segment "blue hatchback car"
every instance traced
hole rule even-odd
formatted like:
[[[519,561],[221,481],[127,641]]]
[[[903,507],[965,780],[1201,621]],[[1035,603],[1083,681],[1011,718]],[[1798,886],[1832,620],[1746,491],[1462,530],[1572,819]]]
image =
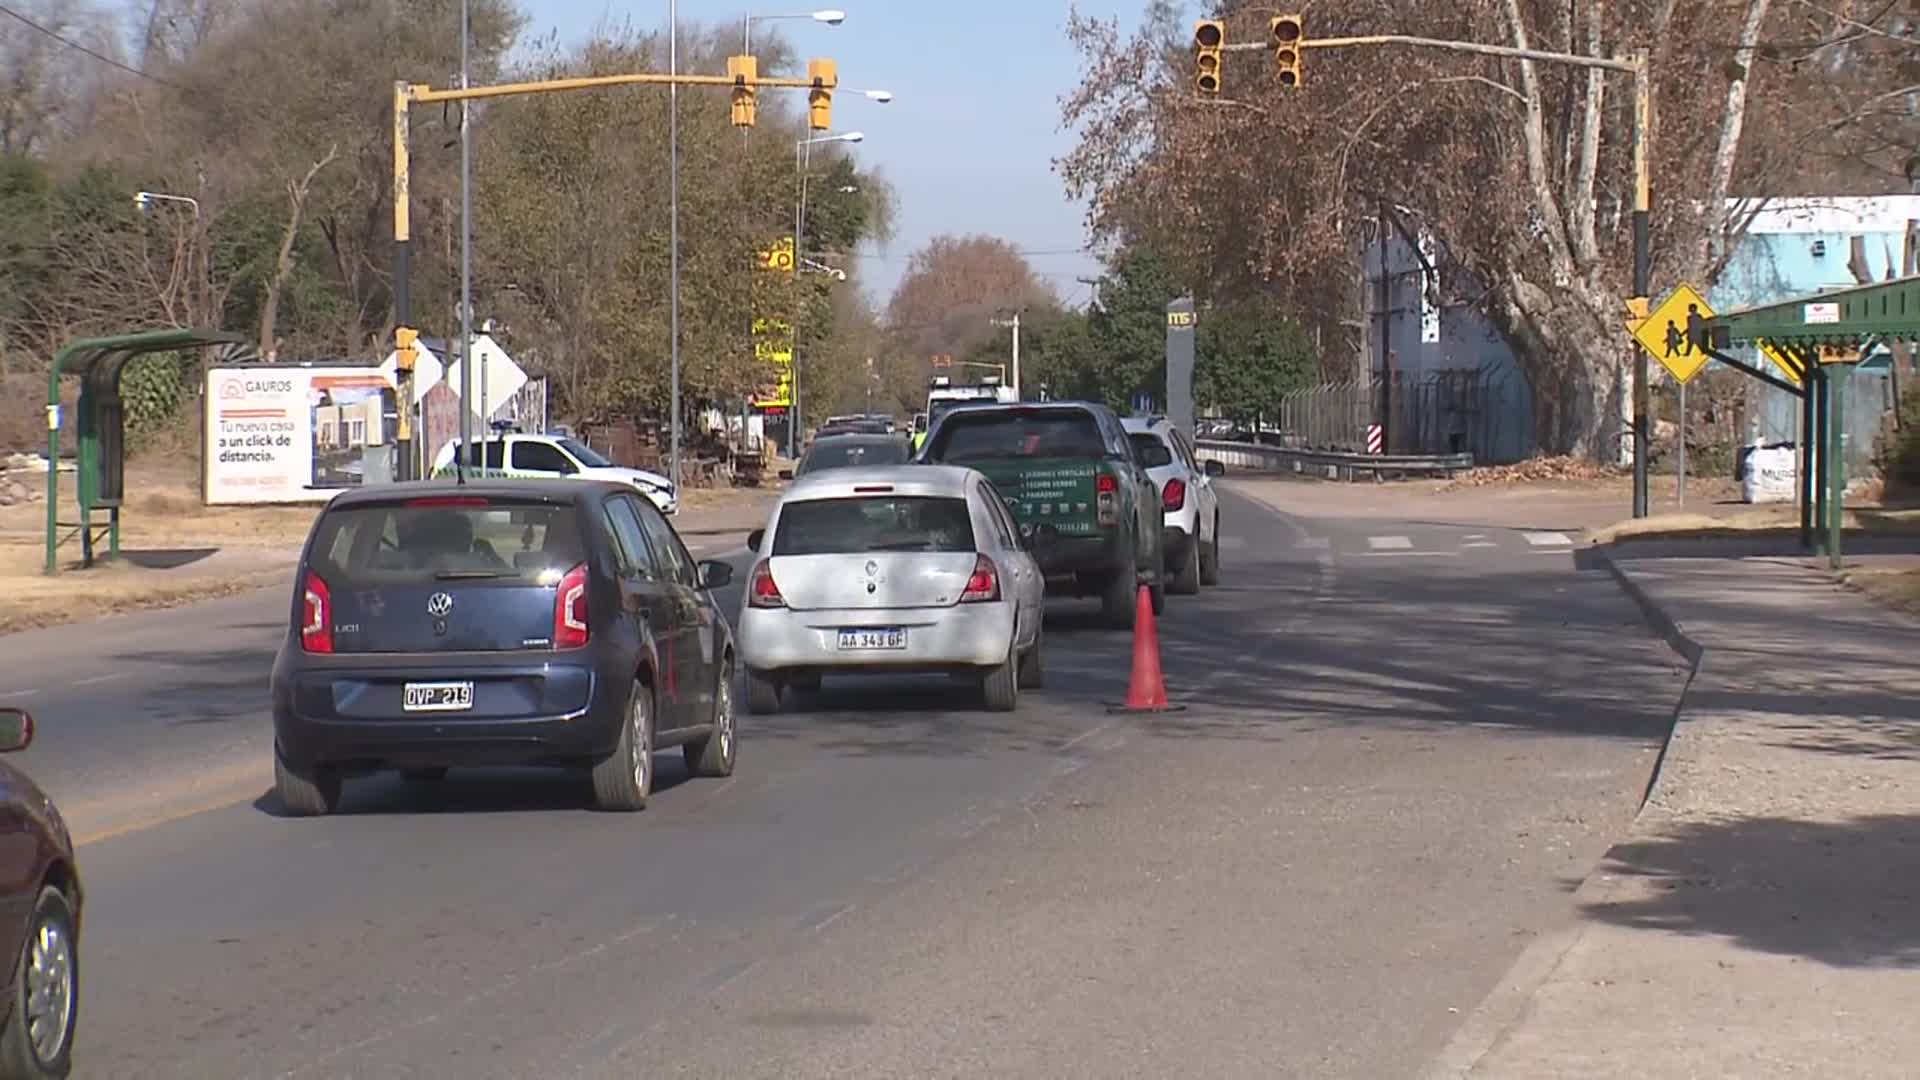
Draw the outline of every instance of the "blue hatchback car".
[[[734,571],[726,562],[695,562],[667,520],[631,487],[612,483],[532,481],[387,485],[350,491],[334,498],[316,520],[298,569],[288,629],[272,675],[277,792],[290,814],[317,815],[335,810],[346,778],[391,768],[422,784],[439,780],[450,767],[543,764],[590,771],[597,805],[609,810],[642,810],[653,786],[653,752],[679,745],[695,775],[729,776],[735,763],[732,633],[708,591],[728,585]]]

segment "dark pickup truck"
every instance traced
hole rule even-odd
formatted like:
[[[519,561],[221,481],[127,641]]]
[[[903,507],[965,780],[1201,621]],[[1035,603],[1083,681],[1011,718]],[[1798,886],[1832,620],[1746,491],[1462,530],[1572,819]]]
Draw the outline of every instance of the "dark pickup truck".
[[[1008,505],[1046,579],[1049,593],[1100,597],[1106,623],[1119,629],[1132,627],[1138,586],[1148,585],[1156,614],[1162,609],[1164,594],[1160,497],[1116,415],[1104,405],[1081,402],[958,405],[936,420],[916,461],[971,467],[989,478]]]

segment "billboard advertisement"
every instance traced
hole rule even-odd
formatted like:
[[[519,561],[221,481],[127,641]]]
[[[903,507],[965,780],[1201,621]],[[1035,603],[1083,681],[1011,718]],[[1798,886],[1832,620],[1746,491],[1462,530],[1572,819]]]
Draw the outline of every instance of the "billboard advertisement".
[[[205,390],[205,491],[208,504],[323,502],[343,488],[388,481],[394,474],[394,450],[397,421],[395,389],[390,376],[374,367],[313,367],[277,364],[209,368]]]

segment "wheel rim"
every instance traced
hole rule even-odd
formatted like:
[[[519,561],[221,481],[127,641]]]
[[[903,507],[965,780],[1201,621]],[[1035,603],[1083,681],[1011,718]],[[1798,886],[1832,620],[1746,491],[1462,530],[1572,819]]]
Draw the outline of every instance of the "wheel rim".
[[[731,760],[734,749],[734,723],[731,696],[732,670],[724,671],[717,690],[715,709],[715,734],[723,760]]]
[[[648,791],[650,764],[650,712],[647,693],[643,691],[635,694],[631,719],[633,748],[631,767],[635,790],[643,793]]]
[[[56,1060],[64,1049],[73,1012],[74,986],[71,940],[66,927],[56,920],[43,918],[37,922],[30,949],[26,975],[26,1003],[28,1036],[37,1059],[43,1064]]]

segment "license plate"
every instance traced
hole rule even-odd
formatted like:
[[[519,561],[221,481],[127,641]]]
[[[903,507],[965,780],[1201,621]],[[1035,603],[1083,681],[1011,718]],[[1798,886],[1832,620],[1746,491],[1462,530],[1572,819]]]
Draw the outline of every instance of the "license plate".
[[[838,648],[842,650],[904,650],[907,643],[907,631],[903,628],[840,629],[838,637]]]
[[[440,712],[463,711],[471,709],[473,704],[473,683],[469,681],[457,682],[410,683],[404,685],[403,710],[410,712]]]

